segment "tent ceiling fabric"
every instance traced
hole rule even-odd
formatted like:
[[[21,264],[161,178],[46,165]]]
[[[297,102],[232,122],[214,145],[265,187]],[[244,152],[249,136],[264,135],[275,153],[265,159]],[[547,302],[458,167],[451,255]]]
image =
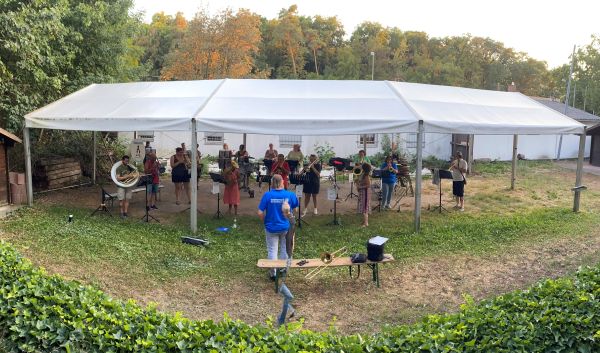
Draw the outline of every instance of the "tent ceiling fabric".
[[[26,127],[71,130],[96,131],[124,131],[149,130],[163,131],[176,130],[185,131],[191,129],[191,119],[220,84],[221,80],[203,81],[138,82],[134,83],[108,84],[93,84],[31,113],[26,114]]]
[[[397,90],[407,103],[424,122],[424,132],[439,133],[487,134],[501,135],[506,134],[579,134],[584,132],[584,125],[520,93],[483,90],[455,87],[399,82],[389,83]]]
[[[437,133],[510,134],[582,134],[585,126],[521,94],[433,85],[379,81],[293,80],[226,80],[149,82],[92,85],[26,115],[26,126],[32,128],[99,131],[133,131],[137,130],[182,131],[190,130],[192,117],[197,119],[198,131],[262,134],[321,135],[345,135],[365,133],[417,132],[419,119],[423,121],[424,131]]]

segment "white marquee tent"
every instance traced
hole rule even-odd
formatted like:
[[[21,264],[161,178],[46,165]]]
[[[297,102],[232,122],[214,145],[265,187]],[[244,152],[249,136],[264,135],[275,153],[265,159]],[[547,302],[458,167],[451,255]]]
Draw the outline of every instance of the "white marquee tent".
[[[218,132],[264,134],[318,135],[343,135],[373,133],[417,132],[417,168],[415,198],[415,228],[419,230],[420,222],[422,137],[425,132],[441,133],[502,134],[515,135],[515,147],[518,134],[576,134],[581,135],[574,207],[578,211],[585,135],[585,126],[519,93],[502,92],[432,85],[382,81],[284,80],[247,80],[225,79],[220,80],[158,82],[145,82],[91,85],[26,115],[24,135],[25,142],[28,201],[33,204],[29,128],[95,131],[191,131],[192,146],[197,143],[197,132]],[[193,235],[197,229],[197,177],[192,175],[192,189],[191,226]],[[192,163],[196,163],[196,150],[192,148]],[[192,166],[192,173],[196,174],[196,167]]]

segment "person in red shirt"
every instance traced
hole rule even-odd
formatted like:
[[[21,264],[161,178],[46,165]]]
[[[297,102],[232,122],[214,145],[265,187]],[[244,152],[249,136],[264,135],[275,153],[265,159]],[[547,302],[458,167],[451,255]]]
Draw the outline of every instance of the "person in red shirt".
[[[278,174],[282,176],[284,187],[287,190],[289,183],[289,179],[288,177],[290,173],[290,168],[288,164],[285,160],[285,156],[282,154],[278,154],[277,159],[277,160],[272,166],[271,171],[271,175]]]
[[[146,206],[150,209],[157,209],[156,203],[157,199],[157,194],[159,189],[160,177],[160,163],[157,158],[155,150],[148,154],[145,162],[144,167],[145,174],[149,175],[151,179],[151,183],[149,182],[146,186],[146,190],[149,195],[148,202]]]

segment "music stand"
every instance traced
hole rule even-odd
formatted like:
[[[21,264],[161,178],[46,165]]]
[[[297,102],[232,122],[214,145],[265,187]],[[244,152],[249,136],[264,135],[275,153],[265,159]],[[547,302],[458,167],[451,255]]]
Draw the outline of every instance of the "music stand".
[[[152,176],[150,175],[143,175],[140,179],[137,186],[143,186],[145,190],[144,189],[145,195],[145,215],[139,219],[145,222],[149,223],[151,218],[153,220],[160,224],[160,221],[155,217],[149,214],[150,207],[148,205],[148,190],[147,186],[152,184],[151,181]]]
[[[298,164],[299,166],[299,161],[295,160],[286,160],[284,161],[288,163],[290,169],[290,173],[296,172],[297,170]]]
[[[449,170],[434,169],[434,174],[438,174],[439,176],[438,184],[439,188],[439,205],[432,208],[431,211],[435,211],[437,209],[441,215],[442,210],[448,212],[448,210],[442,206],[442,179],[453,179],[452,174]]]
[[[289,177],[290,184],[296,185],[296,189],[298,185],[304,185],[306,181],[303,177],[300,177],[300,174],[290,174],[290,179]],[[308,225],[309,225],[309,223],[302,219],[302,200],[303,196],[299,196],[299,213],[298,218],[296,223],[298,228],[302,228],[302,222],[303,222]]]
[[[346,170],[351,172],[349,178],[350,186],[351,186],[349,194],[348,193],[344,201],[347,201],[349,197],[351,200],[353,197],[357,197],[358,199],[358,194],[354,193],[353,191],[354,179],[353,181],[354,175],[353,170],[354,172],[354,167],[350,166],[349,165],[346,169]]]
[[[108,214],[108,215],[112,217],[112,215],[110,211],[106,205],[106,201],[108,200],[113,201],[114,197],[107,193],[103,187],[101,187],[101,202],[99,206],[92,212],[91,216],[94,216],[97,212],[101,211]]]
[[[383,190],[382,189],[381,180],[380,181],[380,187],[379,192],[376,193],[377,195],[378,204],[376,206],[372,207],[372,210],[378,209],[378,212],[381,212],[382,195]],[[371,177],[374,179],[380,179],[382,178],[382,170],[380,169],[374,169],[372,172]]]
[[[332,202],[334,202],[333,215],[333,220],[329,225],[341,225],[337,217],[337,202],[338,194],[337,189],[338,191],[337,180],[337,172],[341,172],[346,169],[347,169],[350,163],[348,159],[337,157],[335,157],[330,159],[328,164],[334,167],[333,185],[336,195],[336,199]]]
[[[225,180],[221,174],[213,173],[208,173],[214,183],[215,182],[225,184]],[[217,194],[217,211],[213,217],[218,219],[223,216],[222,212],[220,210],[220,189],[219,187],[219,191]]]

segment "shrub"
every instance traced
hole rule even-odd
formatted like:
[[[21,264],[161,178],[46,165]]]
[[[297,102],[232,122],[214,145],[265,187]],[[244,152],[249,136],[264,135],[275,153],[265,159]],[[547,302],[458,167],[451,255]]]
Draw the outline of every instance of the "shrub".
[[[226,318],[221,322],[188,320],[178,315],[169,315],[159,312],[153,307],[141,308],[132,301],[123,302],[114,300],[95,288],[64,280],[58,276],[50,276],[33,266],[8,245],[0,242],[0,347],[11,352],[194,352],[198,351],[217,352],[449,352],[595,352],[600,350],[600,267],[580,269],[574,278],[544,281],[524,291],[516,291],[476,304],[469,297],[458,313],[449,315],[432,315],[415,325],[386,328],[382,333],[367,337],[358,335],[342,336],[332,332],[318,333],[301,329],[299,323],[276,329],[270,326],[252,326]]]

